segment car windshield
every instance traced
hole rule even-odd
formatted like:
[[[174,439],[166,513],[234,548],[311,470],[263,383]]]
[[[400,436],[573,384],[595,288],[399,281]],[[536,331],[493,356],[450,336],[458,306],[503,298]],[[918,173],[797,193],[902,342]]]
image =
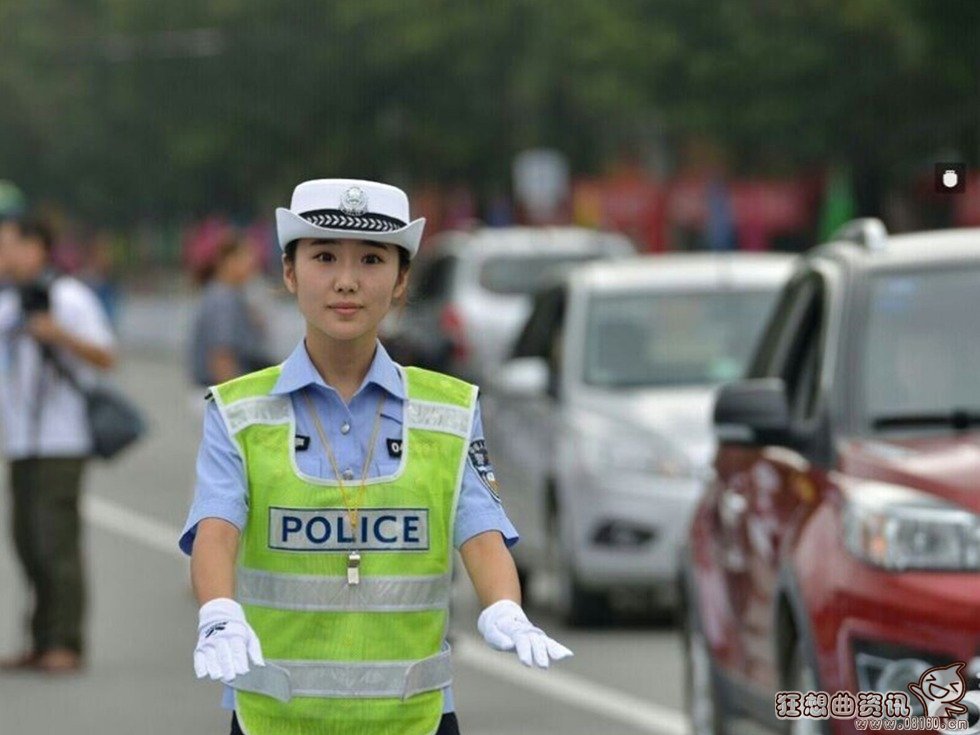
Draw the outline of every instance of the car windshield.
[[[550,279],[557,277],[561,270],[575,264],[595,260],[600,256],[594,253],[557,253],[548,255],[526,256],[499,256],[488,258],[482,266],[479,278],[482,287],[494,293],[516,295],[527,295],[535,293]]]
[[[980,321],[977,314],[977,286],[980,272],[967,268],[912,274],[881,274],[872,280],[865,332],[860,351],[862,355],[861,384],[866,415],[872,424],[888,418],[897,429],[901,427],[903,418],[935,418],[952,417],[956,412],[980,412]]]
[[[777,295],[775,288],[769,291],[748,290],[635,293],[593,297],[590,301],[587,326],[584,380],[589,385],[612,388],[712,384],[738,378],[742,375]]]

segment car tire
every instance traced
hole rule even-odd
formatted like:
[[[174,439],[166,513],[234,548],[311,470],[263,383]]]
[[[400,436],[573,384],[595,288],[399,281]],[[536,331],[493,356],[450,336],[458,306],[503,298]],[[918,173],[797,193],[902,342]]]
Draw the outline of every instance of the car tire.
[[[549,514],[548,531],[548,543],[549,565],[555,577],[557,590],[556,608],[559,615],[566,624],[575,627],[595,627],[610,623],[612,619],[612,613],[607,592],[594,590],[583,587],[576,576],[572,559],[571,543],[567,537],[557,507]]]
[[[707,642],[702,630],[695,605],[688,598],[687,603],[683,604],[682,619],[682,631],[685,648],[685,709],[690,722],[692,735],[727,735],[726,722],[729,716],[724,701],[719,693],[718,681]]]
[[[787,669],[787,690],[800,692],[819,691],[819,684],[815,669],[812,663],[812,658],[807,655],[807,649],[803,640],[797,640],[792,651]],[[829,735],[828,720],[822,720],[798,718],[788,720],[787,735]]]

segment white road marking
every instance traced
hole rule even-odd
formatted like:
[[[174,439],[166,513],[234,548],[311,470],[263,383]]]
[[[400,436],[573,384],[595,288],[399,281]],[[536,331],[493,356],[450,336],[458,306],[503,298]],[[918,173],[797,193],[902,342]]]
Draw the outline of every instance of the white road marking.
[[[181,532],[178,529],[90,493],[85,493],[82,498],[81,513],[84,519],[94,525],[113,532],[156,550],[181,559],[188,559],[178,548],[177,541]]]
[[[512,655],[489,650],[483,642],[471,635],[459,634],[454,637],[454,661],[528,691],[532,691],[656,735],[689,735],[688,719],[678,710],[660,706],[557,668],[544,672],[523,667]],[[91,524],[120,535],[138,543],[182,560],[187,558],[177,547],[179,529],[90,493],[83,496],[81,511],[84,518]]]
[[[475,636],[457,634],[453,640],[454,660],[523,689],[537,692],[576,707],[582,708],[650,733],[661,735],[689,735],[688,719],[679,711],[657,705],[582,677],[560,670],[560,663],[546,672],[525,667],[511,654],[493,651]]]

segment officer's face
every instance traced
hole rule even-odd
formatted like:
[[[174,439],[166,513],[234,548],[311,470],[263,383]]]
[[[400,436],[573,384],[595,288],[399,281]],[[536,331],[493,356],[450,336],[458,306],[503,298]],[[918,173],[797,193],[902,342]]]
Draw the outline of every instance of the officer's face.
[[[372,340],[376,337],[378,326],[394,301],[402,297],[406,287],[408,273],[400,272],[397,246],[353,240],[328,241],[303,239],[298,244],[293,262],[284,261],[284,279],[287,289],[297,297],[298,305],[310,328],[332,339],[346,341],[368,336]]]

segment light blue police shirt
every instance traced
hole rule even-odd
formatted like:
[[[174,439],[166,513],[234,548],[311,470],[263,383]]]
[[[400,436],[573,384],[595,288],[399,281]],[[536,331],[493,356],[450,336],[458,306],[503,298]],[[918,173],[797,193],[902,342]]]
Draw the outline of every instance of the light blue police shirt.
[[[296,416],[296,462],[302,473],[324,479],[333,479],[335,475],[308,413],[305,398],[298,400],[301,392],[311,397],[329,440],[341,473],[359,482],[365,459],[365,448],[371,436],[378,401],[383,398],[381,425],[372,461],[368,471],[368,478],[395,474],[400,462],[399,450],[402,437],[403,406],[406,396],[401,372],[379,341],[370,369],[349,404],[345,404],[337,391],[322,380],[301,341],[283,364],[280,376],[272,391],[273,395],[290,395]],[[209,402],[205,413],[203,437],[198,454],[195,496],[178,544],[185,554],[190,555],[198,524],[204,518],[221,518],[242,529],[247,519],[247,489],[243,462],[213,402]],[[489,468],[486,462],[480,407],[477,403],[470,438],[472,450],[465,466],[455,522],[454,544],[457,549],[471,537],[487,531],[500,531],[509,547],[515,544],[519,536],[489,484],[483,479]],[[452,690],[447,687],[444,698],[444,712],[454,712]],[[234,709],[233,691],[226,687],[222,707]]]

